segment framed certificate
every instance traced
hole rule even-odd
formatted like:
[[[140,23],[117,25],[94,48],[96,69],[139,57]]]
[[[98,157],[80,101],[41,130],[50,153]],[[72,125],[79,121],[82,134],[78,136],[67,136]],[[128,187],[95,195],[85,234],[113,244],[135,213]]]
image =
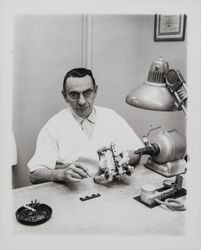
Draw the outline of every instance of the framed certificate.
[[[186,22],[187,16],[185,15],[157,15],[156,13],[154,23],[154,41],[184,41],[185,37]]]

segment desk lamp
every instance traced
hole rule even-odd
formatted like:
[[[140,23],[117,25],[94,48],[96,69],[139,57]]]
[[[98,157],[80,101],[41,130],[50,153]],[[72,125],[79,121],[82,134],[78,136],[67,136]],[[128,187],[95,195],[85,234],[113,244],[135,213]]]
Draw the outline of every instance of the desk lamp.
[[[160,57],[152,62],[148,75],[147,81],[130,92],[126,98],[126,103],[135,107],[144,109],[160,111],[173,111],[182,110],[186,115],[186,89],[184,80],[179,70],[169,69],[169,63]],[[145,154],[151,155],[150,156],[145,164],[146,167],[166,177],[170,177],[179,175],[185,173],[186,169],[186,162],[184,159],[186,152],[186,141],[185,136],[179,133],[175,129],[170,131],[162,131],[154,136],[149,143],[148,136],[144,136],[143,139],[145,147],[136,150],[135,153],[142,155]]]

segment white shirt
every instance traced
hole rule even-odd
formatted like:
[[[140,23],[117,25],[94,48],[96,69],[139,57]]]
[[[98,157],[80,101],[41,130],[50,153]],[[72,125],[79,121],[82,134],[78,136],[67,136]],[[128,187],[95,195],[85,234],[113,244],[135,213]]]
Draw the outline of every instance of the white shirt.
[[[94,128],[96,120],[96,113],[95,109],[93,109],[90,115],[86,118],[79,117],[71,108],[72,113],[74,117],[80,125],[82,129],[88,138],[90,139],[93,133]]]
[[[69,108],[64,109],[51,118],[40,131],[37,141],[36,150],[34,155],[28,164],[29,170],[33,171],[40,168],[56,169],[55,168],[57,162],[67,164],[77,161],[84,165],[89,170],[90,174],[94,174],[98,171],[99,162],[97,150],[104,146],[109,147],[112,141],[120,151],[132,149],[135,150],[144,145],[135,133],[122,117],[120,117],[117,113],[110,109],[99,107],[95,107],[96,112],[95,123],[91,139],[86,135],[73,115]]]

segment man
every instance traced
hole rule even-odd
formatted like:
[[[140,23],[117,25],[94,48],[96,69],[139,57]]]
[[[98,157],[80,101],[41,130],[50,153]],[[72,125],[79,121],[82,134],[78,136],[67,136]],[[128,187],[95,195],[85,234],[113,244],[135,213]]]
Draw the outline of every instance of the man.
[[[121,151],[129,149],[136,149],[143,146],[142,143],[134,132],[124,120],[112,110],[94,106],[94,101],[97,93],[98,87],[91,71],[84,68],[78,68],[70,71],[64,77],[62,94],[68,106],[50,119],[41,130],[38,137],[35,154],[29,162],[28,165],[30,172],[30,179],[32,183],[38,183],[50,181],[63,182],[68,185],[79,182],[90,176],[94,177],[98,170],[99,164],[97,150],[105,146],[109,146],[112,141]],[[133,154],[129,164],[135,165],[139,163],[140,156]]]

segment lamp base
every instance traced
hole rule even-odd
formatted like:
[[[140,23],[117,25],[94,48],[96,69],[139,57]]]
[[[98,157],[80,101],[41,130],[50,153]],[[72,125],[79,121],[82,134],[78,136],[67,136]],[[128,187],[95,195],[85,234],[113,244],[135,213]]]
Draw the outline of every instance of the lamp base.
[[[183,159],[176,160],[171,162],[169,162],[162,164],[156,163],[150,156],[147,161],[144,165],[147,168],[151,169],[151,170],[156,172],[160,174],[165,177],[172,177],[177,175],[184,174],[186,171],[186,161]]]

